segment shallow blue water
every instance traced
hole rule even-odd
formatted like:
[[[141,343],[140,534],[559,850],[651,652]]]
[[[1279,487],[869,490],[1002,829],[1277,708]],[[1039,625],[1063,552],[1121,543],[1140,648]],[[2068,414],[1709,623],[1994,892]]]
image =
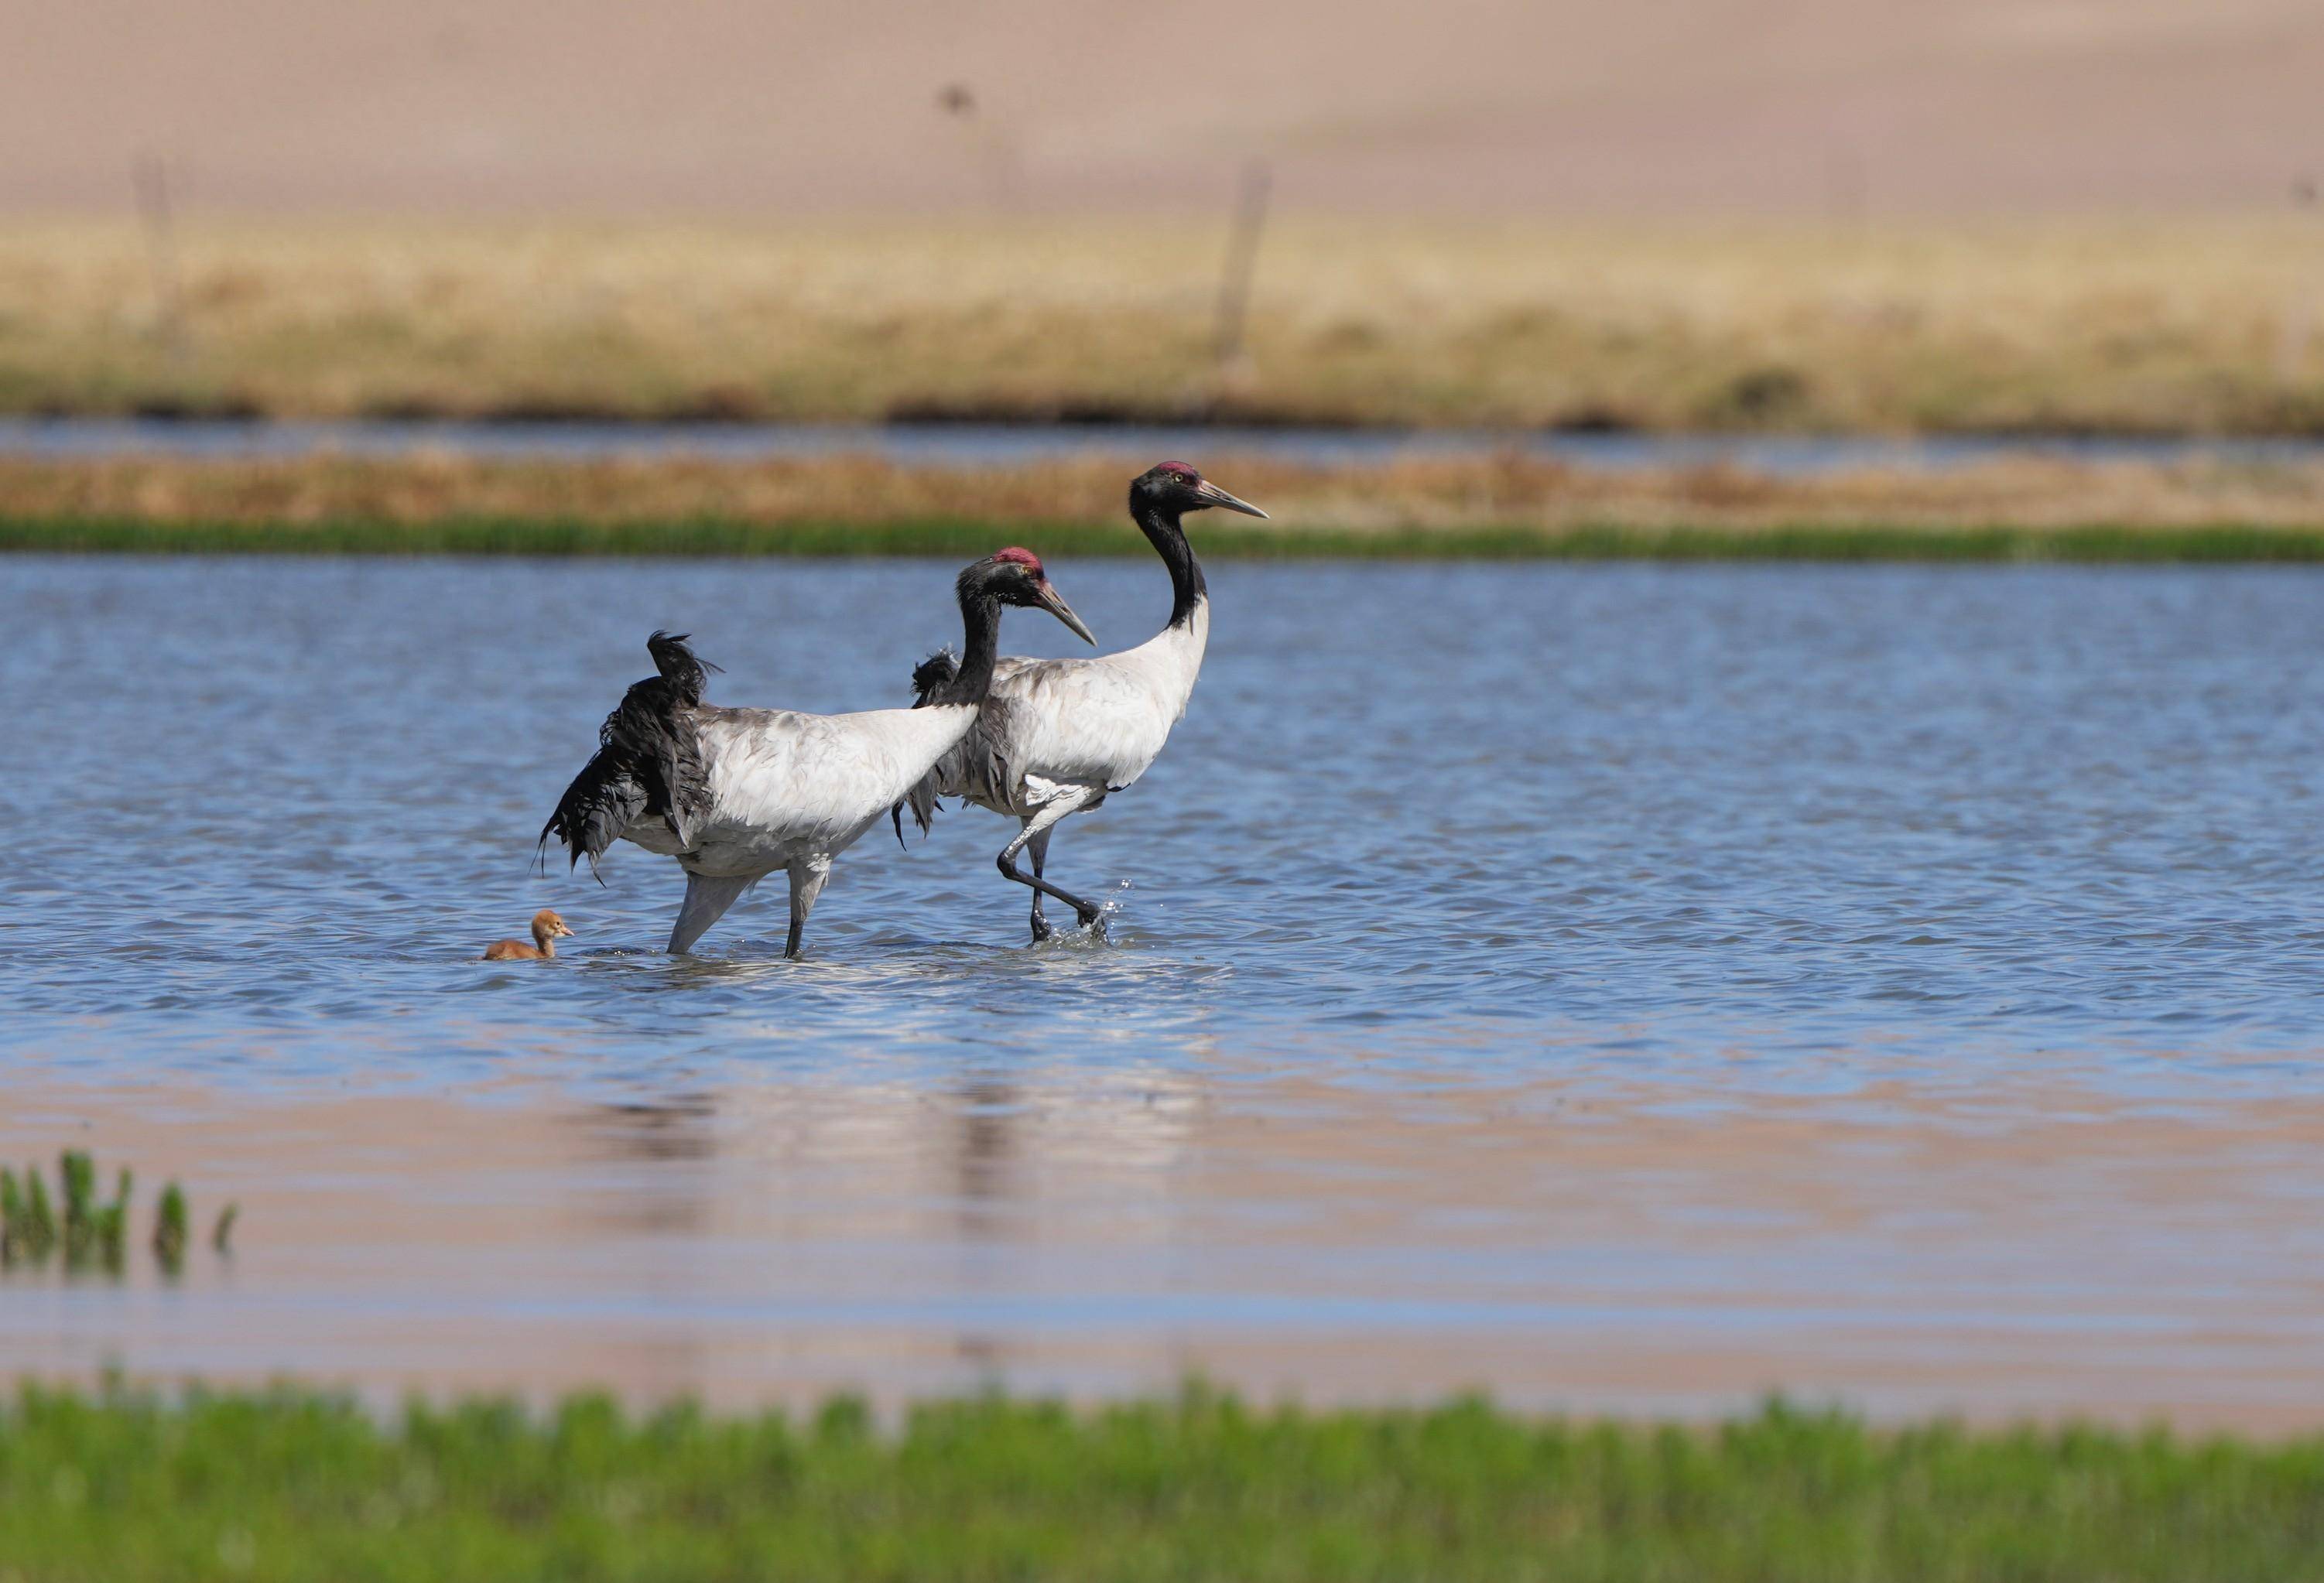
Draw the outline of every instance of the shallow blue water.
[[[0,1160],[80,1147],[246,1213],[233,1259],[199,1256],[182,1282],[0,1278],[0,1369],[262,1380],[285,1370],[369,1390],[620,1388],[743,1403],[831,1388],[1161,1390],[1191,1368],[1258,1393],[1370,1399],[1484,1385],[1525,1404],[1689,1413],[1739,1410],[1772,1385],[1889,1413],[2103,1413],[2280,1427],[2324,1418],[2324,1018],[2322,575],[2277,570],[1385,566],[1214,567],[1215,641],[1190,714],[1148,778],[1058,835],[1052,873],[1113,902],[1112,941],[1026,945],[1022,894],[991,870],[1009,824],[958,811],[906,853],[881,832],[842,858],[798,964],[781,962],[782,896],[747,898],[687,962],[658,954],[682,885],[668,861],[618,847],[605,879],[530,871],[534,833],[660,625],[694,632],[722,700],[844,710],[901,702],[913,661],[954,632],[945,564],[0,558]],[[1109,644],[1148,636],[1168,603],[1156,566],[1053,563],[1055,579]],[[581,932],[551,965],[473,960],[547,903]],[[1064,651],[1054,622],[1012,614],[1011,646]]]
[[[740,1059],[947,1062],[962,1048],[1126,1063],[1262,1051],[1376,1074],[1559,1065],[1646,1078],[1711,1060],[1744,1087],[1814,1090],[1898,1072],[1941,1081],[2052,1065],[2140,1091],[2313,1082],[2322,1074],[2324,575],[2274,570],[1388,566],[1216,568],[1213,649],[1188,718],[1146,780],[1059,832],[1052,876],[1116,902],[1111,943],[1026,946],[1022,894],[991,870],[1011,826],[981,811],[949,812],[907,853],[881,831],[844,856],[797,965],[782,962],[779,888],[745,899],[687,962],[657,954],[683,885],[673,864],[622,844],[596,884],[528,870],[535,833],[659,626],[694,632],[721,701],[838,710],[901,703],[915,659],[954,634],[947,566],[927,563],[659,564],[12,558],[0,564],[0,680],[12,759],[0,795],[14,840],[0,872],[0,1055],[254,1076],[396,1071],[461,1081],[514,1054],[604,1073]],[[1055,577],[1110,647],[1142,640],[1167,609],[1158,567],[1057,562]],[[554,968],[471,960],[548,904],[580,932]],[[1016,614],[1010,646],[1063,653],[1070,637]]]

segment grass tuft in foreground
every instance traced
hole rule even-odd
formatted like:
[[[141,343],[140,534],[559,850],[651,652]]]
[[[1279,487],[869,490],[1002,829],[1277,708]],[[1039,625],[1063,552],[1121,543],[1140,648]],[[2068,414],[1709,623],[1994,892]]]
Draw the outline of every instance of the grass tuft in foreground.
[[[1087,1413],[997,1398],[923,1406],[891,1433],[845,1401],[810,1420],[710,1417],[686,1407],[632,1420],[603,1398],[574,1399],[543,1420],[501,1403],[411,1408],[390,1428],[339,1400],[285,1389],[263,1395],[195,1395],[176,1407],[118,1393],[97,1400],[26,1388],[0,1423],[0,1577],[42,1580],[251,1579],[965,1579],[1664,1578],[1683,1579],[2234,1579],[2312,1578],[2324,1546],[2324,1439],[2273,1446],[2081,1429],[1977,1432],[1944,1424],[1893,1432],[1774,1404],[1754,1418],[1704,1431],[1526,1420],[1471,1401],[1426,1411],[1258,1411],[1211,1393]]]
[[[86,1151],[65,1150],[59,1160],[60,1208],[54,1207],[39,1166],[28,1167],[21,1182],[13,1170],[0,1166],[0,1273],[44,1270],[55,1261],[69,1276],[99,1271],[117,1278],[125,1273],[133,1176],[127,1169],[119,1171],[110,1202],[98,1196],[97,1166]],[[166,1184],[157,1210],[151,1246],[161,1272],[173,1277],[181,1272],[188,1237],[186,1197],[175,1182]],[[225,1256],[237,1206],[229,1204],[221,1215],[214,1238],[215,1250]]]

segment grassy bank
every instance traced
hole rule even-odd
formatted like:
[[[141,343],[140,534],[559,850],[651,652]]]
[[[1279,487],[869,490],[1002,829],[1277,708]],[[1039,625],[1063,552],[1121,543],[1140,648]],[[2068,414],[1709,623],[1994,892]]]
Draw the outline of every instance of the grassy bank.
[[[2324,563],[2324,526],[2304,529],[2229,522],[2159,529],[2099,523],[2052,528],[2004,524],[1909,527],[1880,522],[1781,523],[1761,527],[1586,522],[1552,528],[1514,524],[1417,529],[1319,529],[1273,534],[1238,527],[1203,534],[1202,555],[1213,560],[1406,559],[2301,564]],[[1130,528],[1091,523],[1021,524],[957,518],[872,523],[810,520],[768,524],[711,517],[658,522],[594,522],[572,519],[453,517],[412,526],[373,519],[334,519],[315,522],[0,517],[0,553],[604,556],[623,557],[927,557],[967,560],[1010,542],[1027,542],[1047,557],[1144,557],[1151,553]]]
[[[1261,248],[1243,361],[1219,366],[1212,317],[1222,235],[1199,225],[1019,219],[923,225],[241,222],[193,212],[180,221],[175,276],[157,277],[144,240],[127,222],[14,220],[0,227],[0,412],[794,419],[951,417],[1886,431],[2324,432],[2324,232],[2309,215],[2061,221],[1499,225],[1283,217]]]
[[[411,1412],[388,1428],[335,1401],[300,1394],[197,1398],[180,1407],[25,1392],[0,1418],[0,1574],[36,1583],[198,1579],[886,1579],[1328,1578],[2045,1579],[2258,1580],[2312,1577],[2324,1543],[2324,1440],[2272,1446],[2089,1431],[1974,1432],[1942,1425],[1891,1432],[1777,1409],[1711,1431],[1530,1421],[1468,1404],[1427,1412],[1250,1410],[1213,1395],[1084,1413],[1001,1400],[925,1407],[890,1431],[843,1404],[804,1423],[673,1412],[633,1421],[603,1401],[575,1401],[542,1420],[490,1404]]]
[[[0,550],[204,553],[643,555],[977,555],[1014,541],[1052,555],[1146,555],[1122,509],[1127,466],[1096,458],[967,471],[907,467],[852,456],[732,464],[682,458],[558,463],[421,456],[392,459],[0,461]],[[1598,473],[1518,455],[1410,462],[1373,468],[1329,470],[1225,455],[1204,463],[1215,477],[1271,510],[1271,521],[1210,512],[1191,525],[1199,549],[1211,558],[1547,557],[2310,561],[2324,559],[2324,466],[2190,463],[2170,466],[2015,461],[1950,470],[1778,478],[1720,467]]]

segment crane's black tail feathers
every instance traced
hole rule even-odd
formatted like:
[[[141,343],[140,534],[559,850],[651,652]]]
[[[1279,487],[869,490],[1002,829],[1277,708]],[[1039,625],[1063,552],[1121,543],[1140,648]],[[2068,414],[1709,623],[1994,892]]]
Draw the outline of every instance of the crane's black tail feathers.
[[[948,648],[935,652],[915,667],[911,679],[915,695],[914,707],[926,706],[938,689],[950,685],[958,676],[958,661]]]
[[[724,674],[722,668],[696,656],[689,647],[690,634],[669,634],[659,629],[648,639],[647,646],[661,679],[668,684],[688,708],[700,704],[706,684],[706,672]]]
[[[719,669],[693,654],[686,637],[657,630],[647,643],[659,675],[634,683],[600,727],[598,750],[568,786],[541,832],[537,850],[545,868],[545,847],[553,834],[567,851],[570,869],[586,857],[597,876],[598,859],[640,817],[661,817],[682,845],[692,845],[692,833],[710,806],[708,778],[694,712],[701,702],[707,672]]]
[[[917,708],[927,705],[938,690],[950,685],[958,676],[958,661],[948,648],[934,653],[914,668],[911,679]],[[891,821],[900,847],[904,845],[900,817],[908,805],[923,836],[928,833],[934,814],[941,809],[933,775],[919,783],[902,799],[891,806]]]

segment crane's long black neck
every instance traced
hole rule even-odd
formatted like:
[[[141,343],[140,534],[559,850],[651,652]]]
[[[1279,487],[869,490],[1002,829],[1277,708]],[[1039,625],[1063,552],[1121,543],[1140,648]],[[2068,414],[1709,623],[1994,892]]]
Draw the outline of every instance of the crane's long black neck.
[[[1169,623],[1173,628],[1191,625],[1195,607],[1207,596],[1204,575],[1180,526],[1180,514],[1132,500],[1131,514],[1171,573],[1174,600]]]
[[[964,630],[964,652],[954,676],[931,695],[927,702],[936,704],[982,704],[989,692],[997,658],[998,635],[1001,618],[1000,600],[995,594],[965,586],[959,592]]]

